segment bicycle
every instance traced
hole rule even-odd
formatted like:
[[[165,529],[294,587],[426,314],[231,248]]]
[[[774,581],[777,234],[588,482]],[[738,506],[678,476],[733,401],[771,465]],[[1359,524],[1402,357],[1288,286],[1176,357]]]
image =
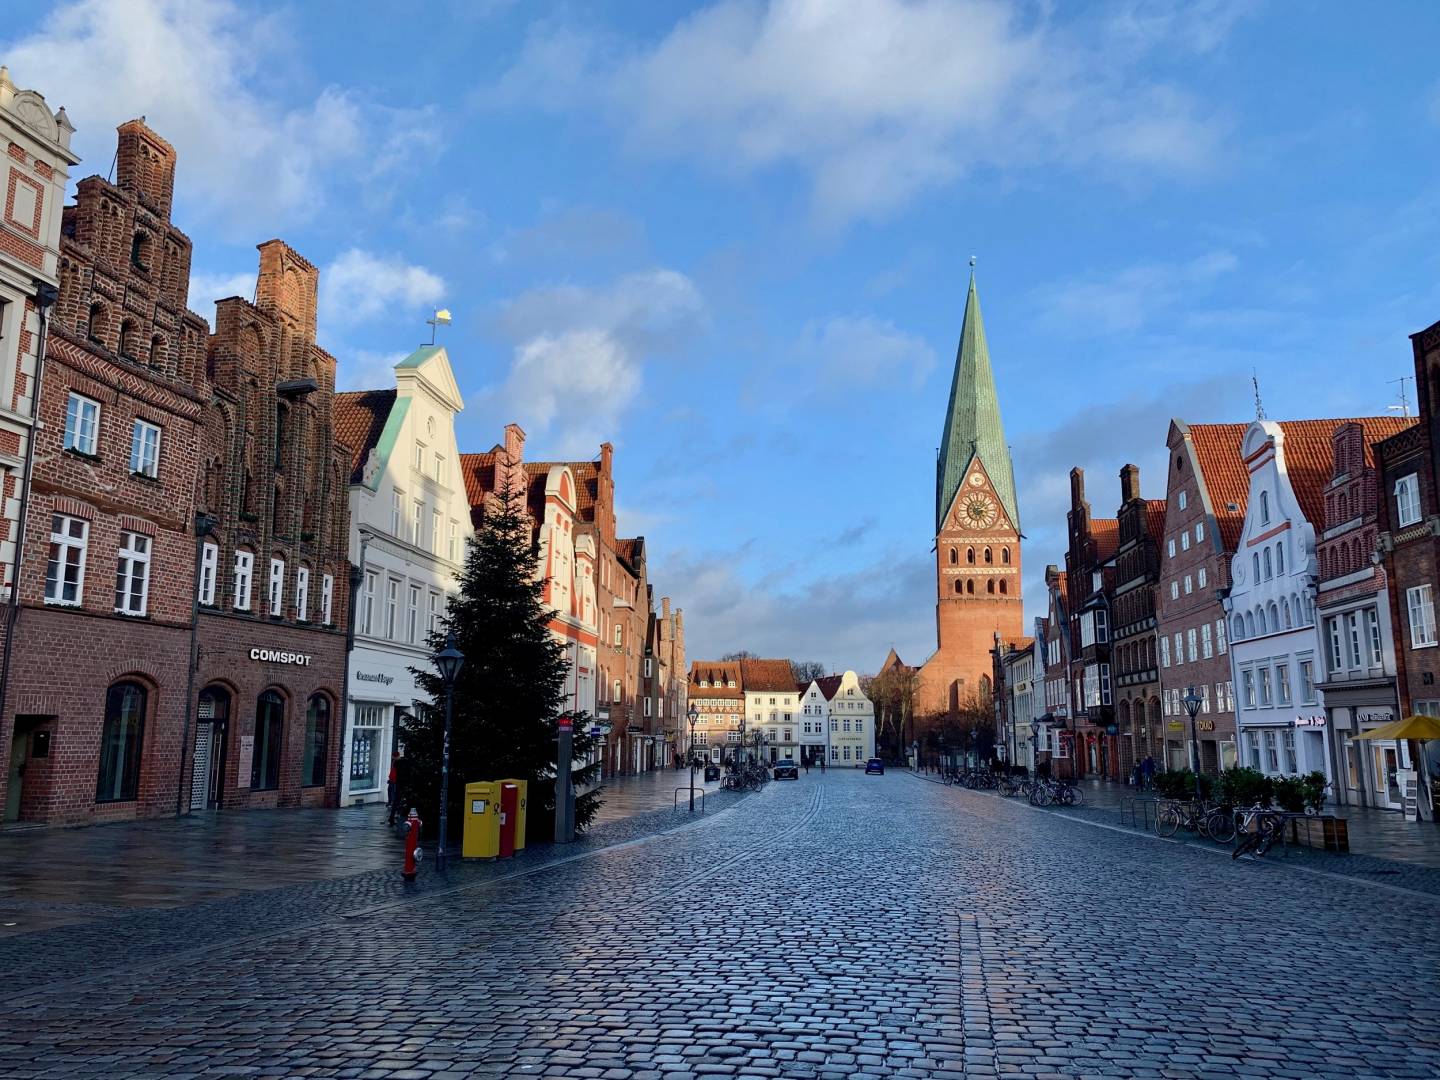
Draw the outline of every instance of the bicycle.
[[[1241,834],[1232,852],[1232,859],[1237,859],[1242,855],[1252,851],[1258,858],[1267,853],[1277,841],[1282,843],[1286,817],[1285,813],[1256,805],[1237,812],[1237,833]]]

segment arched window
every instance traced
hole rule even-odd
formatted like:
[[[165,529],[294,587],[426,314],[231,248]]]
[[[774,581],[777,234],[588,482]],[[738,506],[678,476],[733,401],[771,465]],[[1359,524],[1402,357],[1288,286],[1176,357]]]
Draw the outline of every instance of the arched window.
[[[269,690],[259,696],[257,703],[251,778],[251,789],[256,790],[273,790],[278,788],[284,724],[284,699],[277,691]]]
[[[1338,502],[1339,506],[1339,511],[1337,524],[1346,522],[1349,516],[1348,507],[1348,499],[1346,494],[1342,492],[1339,496]]]
[[[1282,608],[1283,624],[1285,629],[1292,629],[1292,613],[1290,603],[1288,599],[1282,599]]]
[[[1266,632],[1265,614],[1263,607],[1255,611],[1255,621],[1257,634],[1263,636]]]
[[[958,595],[962,592],[962,585],[961,580],[956,578],[953,584],[954,588],[954,592]]]
[[[967,594],[973,595],[975,591],[973,578],[966,581],[966,590]]]
[[[105,321],[105,308],[101,302],[97,301],[90,305],[84,330],[87,338],[90,342],[100,343]]]
[[[302,783],[307,786],[323,787],[326,779],[330,725],[330,701],[325,695],[317,693],[311,697],[307,708],[304,753],[302,765]]]
[[[1260,557],[1258,552],[1252,554],[1254,582],[1258,583],[1261,579]]]
[[[149,366],[155,370],[164,370],[166,361],[166,343],[164,337],[155,334],[152,338],[149,360]]]
[[[1010,553],[1008,547],[1002,547],[1002,564],[1006,565],[1010,565]]]
[[[149,266],[150,238],[147,233],[137,231],[132,240],[131,261],[133,266],[139,270],[148,272]]]
[[[976,561],[975,549],[971,547],[967,549],[967,560],[968,564],[974,565]]]
[[[1234,620],[1234,624],[1232,630],[1233,637],[1237,640],[1243,639],[1245,635],[1245,626],[1243,618],[1237,614]]]
[[[284,455],[287,432],[287,425],[289,417],[288,408],[284,402],[277,402],[276,409],[276,423],[274,445],[274,469],[283,471],[284,465]]]
[[[1276,544],[1276,571],[1277,575],[1282,575],[1285,573],[1284,552],[1284,546],[1283,541]]]
[[[1280,615],[1278,605],[1273,601],[1269,604],[1268,613],[1267,624],[1272,632],[1280,631],[1281,627]]]
[[[958,553],[955,547],[950,547],[948,552],[949,562],[952,566],[958,564]]]
[[[1008,590],[1008,586],[1005,579],[1001,579],[999,582],[999,592],[1003,595],[1007,594]]]
[[[1268,492],[1262,491],[1260,494],[1260,512],[1262,524],[1268,524],[1270,520],[1270,510],[1269,505]]]
[[[137,326],[134,321],[127,319],[122,321],[120,329],[118,350],[121,357],[129,361],[136,362],[135,350],[137,334]]]
[[[1244,617],[1245,619],[1245,637],[1253,637],[1255,634],[1255,622],[1253,612],[1247,612]]]
[[[1272,555],[1270,549],[1266,548],[1263,555],[1265,578],[1267,581],[1273,577],[1273,568]]]
[[[137,799],[147,695],[144,687],[134,682],[120,682],[111,686],[107,692],[101,739],[100,758],[96,802],[129,801]]]
[[[1305,625],[1304,618],[1304,613],[1305,609],[1302,603],[1301,598],[1297,595],[1292,595],[1291,602],[1297,625]]]
[[[995,594],[995,586],[996,584],[994,579],[989,579],[986,584],[987,588],[987,593],[991,594]]]
[[[993,563],[992,550],[988,546],[983,549],[983,560],[986,565]]]

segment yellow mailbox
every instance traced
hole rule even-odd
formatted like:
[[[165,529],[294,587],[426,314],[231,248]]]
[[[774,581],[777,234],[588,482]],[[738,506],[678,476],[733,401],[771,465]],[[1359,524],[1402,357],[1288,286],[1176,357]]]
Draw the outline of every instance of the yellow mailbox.
[[[515,850],[525,849],[525,835],[527,820],[528,781],[519,779],[507,779],[498,782],[502,784],[515,784],[518,789],[518,800],[516,814],[514,841]]]
[[[499,851],[500,812],[501,786],[499,782],[472,782],[465,785],[465,794],[462,857],[467,859],[480,858],[497,858]]]

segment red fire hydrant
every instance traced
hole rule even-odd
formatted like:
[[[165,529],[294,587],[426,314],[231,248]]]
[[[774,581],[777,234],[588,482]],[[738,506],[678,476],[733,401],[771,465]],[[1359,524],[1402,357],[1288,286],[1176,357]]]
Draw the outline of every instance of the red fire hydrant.
[[[417,866],[420,855],[418,848],[421,827],[422,823],[415,808],[410,808],[407,820],[407,829],[405,843],[405,858],[402,873],[403,879],[408,882],[415,882],[417,875]]]

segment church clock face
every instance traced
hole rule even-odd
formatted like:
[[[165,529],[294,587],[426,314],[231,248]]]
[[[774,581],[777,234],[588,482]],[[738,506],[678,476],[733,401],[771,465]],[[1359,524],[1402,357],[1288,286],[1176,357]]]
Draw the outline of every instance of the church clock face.
[[[957,508],[955,516],[957,525],[971,529],[980,530],[992,528],[999,519],[999,507],[993,498],[986,492],[971,492],[964,496]]]

